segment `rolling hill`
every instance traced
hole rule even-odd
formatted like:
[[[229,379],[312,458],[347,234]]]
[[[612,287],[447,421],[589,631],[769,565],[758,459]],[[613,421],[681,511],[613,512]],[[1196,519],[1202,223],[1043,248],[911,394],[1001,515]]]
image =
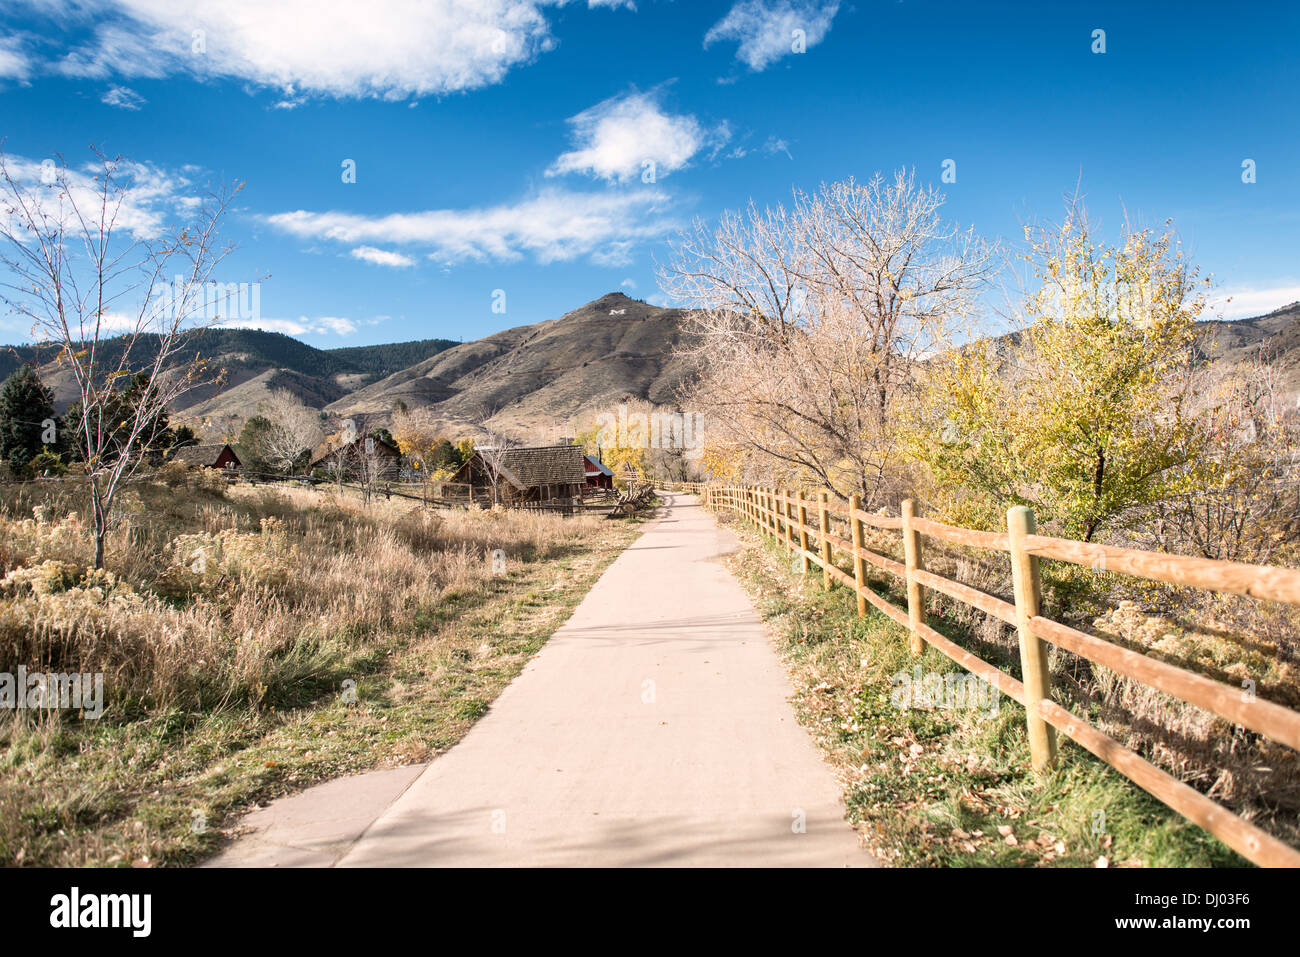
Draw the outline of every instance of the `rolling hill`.
[[[205,328],[186,333],[177,358],[186,361],[201,356],[224,374],[220,387],[205,387],[188,393],[176,411],[184,418],[211,416],[250,416],[272,388],[288,388],[307,404],[319,408],[367,384],[459,343],[441,338],[373,346],[318,349],[284,334],[245,329]],[[26,362],[36,365],[44,383],[54,390],[58,408],[65,408],[77,394],[70,373],[55,362],[57,347],[45,344],[0,347],[0,381]],[[110,367],[119,361],[125,338],[104,339],[105,364]],[[133,368],[152,360],[157,344],[156,336],[143,337]]]
[[[284,335],[248,330],[203,330],[186,342],[185,355],[206,355],[227,373],[222,387],[193,392],[177,413],[178,420],[207,424],[215,432],[234,430],[274,388],[286,388],[333,418],[359,417],[369,425],[386,425],[396,407],[422,411],[455,436],[496,432],[527,441],[569,435],[629,399],[675,406],[679,386],[696,371],[693,361],[677,354],[678,347],[688,343],[687,311],[653,306],[614,291],[555,319],[511,328],[463,344],[443,339],[321,350]],[[1286,390],[1300,393],[1300,302],[1256,318],[1205,322],[1201,360],[1235,365],[1261,353],[1282,370],[1281,383]],[[0,379],[26,361],[35,361],[62,405],[71,400],[70,382],[52,361],[54,351],[44,345],[0,348]]]

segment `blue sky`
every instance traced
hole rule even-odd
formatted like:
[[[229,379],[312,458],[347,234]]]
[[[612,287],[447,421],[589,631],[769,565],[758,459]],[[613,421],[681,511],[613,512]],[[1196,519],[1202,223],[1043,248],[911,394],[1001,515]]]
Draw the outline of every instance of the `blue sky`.
[[[88,144],[140,163],[139,215],[168,218],[203,184],[224,178],[247,183],[224,231],[239,247],[218,278],[262,282],[259,323],[324,347],[442,336],[472,339],[509,326],[551,318],[614,289],[661,303],[652,261],[674,228],[749,202],[778,203],[821,182],[907,167],[938,185],[944,160],[955,161],[956,182],[945,186],[948,216],[989,236],[1018,241],[1022,221],[1059,218],[1063,197],[1080,180],[1091,214],[1112,230],[1124,215],[1156,225],[1172,217],[1193,257],[1233,299],[1224,315],[1254,315],[1300,298],[1300,14],[1297,5],[903,2],[809,0],[639,1],[449,0],[282,0],[7,0],[0,16],[0,130],[7,158],[21,170],[60,154],[74,167],[89,161]],[[25,339],[23,323],[0,315],[0,341]],[[356,163],[356,183],[342,182],[345,160]],[[1256,183],[1241,182],[1246,159],[1255,163]],[[1092,53],[1096,29],[1105,30],[1105,53]]]

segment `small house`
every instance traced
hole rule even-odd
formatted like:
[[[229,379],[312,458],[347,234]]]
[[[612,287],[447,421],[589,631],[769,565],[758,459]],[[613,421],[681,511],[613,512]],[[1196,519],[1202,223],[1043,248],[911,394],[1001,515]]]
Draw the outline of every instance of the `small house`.
[[[182,463],[193,468],[209,468],[233,471],[242,468],[242,463],[230,444],[208,444],[206,445],[191,445],[172,450],[167,457],[167,461]]]

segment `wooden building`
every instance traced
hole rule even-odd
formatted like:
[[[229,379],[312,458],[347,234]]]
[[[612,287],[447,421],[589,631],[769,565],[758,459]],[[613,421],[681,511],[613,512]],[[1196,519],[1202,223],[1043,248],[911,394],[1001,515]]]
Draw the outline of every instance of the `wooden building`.
[[[347,480],[364,478],[369,468],[371,480],[386,481],[396,481],[400,476],[402,454],[397,447],[377,437],[359,437],[349,443],[327,440],[313,452],[310,467],[312,471],[319,469],[338,474],[340,468]],[[374,443],[368,449],[367,442]]]
[[[581,501],[586,478],[585,457],[580,446],[574,445],[476,449],[474,455],[458,471],[451,481],[470,485],[472,499],[487,504],[515,504],[540,503],[573,504]]]
[[[180,462],[190,467],[222,469],[233,471],[242,468],[242,463],[230,444],[188,445],[174,450],[167,457],[167,461]]]
[[[589,455],[585,455],[585,485],[587,489],[614,489],[614,473],[597,458]]]

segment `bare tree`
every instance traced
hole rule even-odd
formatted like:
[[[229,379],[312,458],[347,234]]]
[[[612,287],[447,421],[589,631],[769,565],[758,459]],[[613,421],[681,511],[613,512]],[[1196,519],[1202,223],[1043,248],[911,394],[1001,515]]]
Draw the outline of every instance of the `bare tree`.
[[[513,441],[500,434],[488,432],[484,444],[475,446],[475,453],[478,457],[490,486],[493,506],[504,503],[501,488],[505,475],[505,462],[508,450],[514,445]]]
[[[908,385],[913,365],[942,348],[973,315],[976,295],[996,270],[994,251],[975,235],[941,219],[942,195],[901,170],[888,180],[879,173],[864,185],[851,180],[822,186],[816,194],[795,193],[792,207],[758,210],[752,203],[744,213],[727,212],[715,230],[700,222],[676,241],[670,263],[659,271],[661,286],[675,299],[696,309],[692,341],[683,348],[698,357],[704,371],[684,395],[686,404],[709,417],[713,441],[755,458],[768,479],[815,481],[845,495],[855,490],[873,505],[881,495],[890,469],[899,459],[894,398]]]
[[[277,469],[291,471],[300,459],[304,451],[311,451],[323,440],[324,434],[320,421],[320,413],[304,405],[293,393],[286,389],[276,389],[271,392],[269,398],[260,404],[259,409],[271,424],[261,443],[261,452],[266,461]]]
[[[167,411],[181,395],[212,377],[204,359],[183,356],[186,330],[208,317],[207,280],[233,247],[218,245],[217,227],[238,187],[223,188],[187,212],[188,222],[167,227],[142,222],[134,209],[132,179],[135,167],[122,159],[96,154],[95,174],[91,177],[51,163],[38,173],[20,174],[0,154],[0,236],[5,250],[0,255],[0,300],[15,313],[32,320],[32,337],[59,345],[58,362],[69,371],[77,389],[77,444],[85,459],[93,522],[95,568],[103,568],[106,537],[112,526],[114,501],[122,483],[133,475],[163,427]],[[123,391],[132,383],[131,403],[123,403]]]
[[[1198,464],[1194,481],[1180,483],[1179,495],[1156,502],[1144,536],[1163,551],[1180,552],[1192,550],[1208,558],[1263,564],[1285,564],[1291,561],[1295,543],[1300,537],[1300,415],[1293,390],[1287,388],[1284,372],[1276,351],[1262,346],[1252,355],[1226,370],[1217,362],[1194,369],[1194,414],[1205,418],[1213,438],[1210,461]]]

